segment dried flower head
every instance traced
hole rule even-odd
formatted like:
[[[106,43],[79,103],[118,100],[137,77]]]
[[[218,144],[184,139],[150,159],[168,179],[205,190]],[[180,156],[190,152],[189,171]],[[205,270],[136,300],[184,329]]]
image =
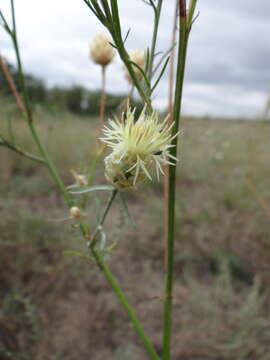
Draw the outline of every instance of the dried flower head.
[[[123,113],[121,119],[109,120],[108,125],[103,128],[104,137],[100,139],[113,149],[112,153],[105,158],[105,177],[113,186],[119,189],[132,188],[148,179],[152,180],[151,174],[151,169],[155,168],[158,181],[160,173],[164,174],[162,167],[165,164],[169,164],[176,165],[168,159],[178,160],[170,154],[171,142],[178,134],[172,136],[171,131],[173,124],[169,125],[166,117],[161,123],[158,118],[158,114],[154,111],[151,115],[147,115],[144,107],[137,121],[135,121],[135,109],[131,110],[129,107],[126,114]]]
[[[112,60],[115,55],[115,52],[113,48],[110,44],[110,39],[107,35],[100,33],[101,34],[97,34],[93,40],[90,45],[90,57],[94,62],[103,66],[105,66],[109,64]]]
[[[136,64],[142,69],[144,70],[145,66],[145,60],[144,51],[140,50],[134,50],[129,53],[130,60]],[[137,78],[140,80],[141,80],[143,76],[142,73],[136,66],[132,65]],[[132,82],[132,80],[128,71],[125,66],[125,75],[126,79],[130,82]]]
[[[81,212],[79,208],[80,207],[74,206],[70,208],[70,214],[72,218],[79,218],[81,216]]]

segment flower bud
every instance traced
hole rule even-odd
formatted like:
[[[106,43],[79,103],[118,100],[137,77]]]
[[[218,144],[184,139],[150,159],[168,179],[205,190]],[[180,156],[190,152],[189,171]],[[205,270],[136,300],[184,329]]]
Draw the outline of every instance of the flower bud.
[[[115,55],[115,52],[113,48],[110,44],[110,39],[107,35],[100,33],[101,34],[97,34],[93,40],[90,45],[90,57],[94,62],[103,66],[105,66],[109,64],[112,60]]]
[[[85,175],[81,174],[76,174],[75,172],[74,176],[76,184],[77,185],[81,186],[85,186],[89,183],[87,183],[87,179]]]
[[[145,65],[144,51],[140,50],[134,50],[129,53],[130,60],[136,64],[144,71]],[[136,76],[139,80],[141,80],[143,76],[142,73],[136,66],[132,65],[134,71]],[[128,71],[126,67],[125,68],[125,75],[126,79],[130,82],[132,82],[132,80]]]
[[[81,216],[81,212],[79,208],[76,206],[74,206],[70,208],[70,214],[72,218],[79,218]]]

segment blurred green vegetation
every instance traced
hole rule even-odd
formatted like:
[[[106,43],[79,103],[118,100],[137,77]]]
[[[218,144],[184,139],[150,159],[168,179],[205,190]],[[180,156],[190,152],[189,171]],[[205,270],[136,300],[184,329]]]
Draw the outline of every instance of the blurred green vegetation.
[[[95,90],[91,91],[81,86],[76,85],[68,87],[63,87],[57,86],[50,88],[46,87],[43,81],[34,75],[25,74],[26,85],[31,102],[34,106],[41,105],[51,112],[56,113],[59,111],[67,111],[82,116],[97,116],[99,112],[100,97],[101,93],[100,90]],[[105,112],[109,115],[117,112],[126,98],[125,94],[114,95],[108,93],[107,98]],[[1,94],[12,97],[12,93],[3,73],[0,68],[0,84]],[[18,73],[14,66],[8,63],[7,65],[16,85],[17,88],[20,92]],[[132,100],[131,105],[136,107],[139,113],[142,109],[143,105],[141,101]]]

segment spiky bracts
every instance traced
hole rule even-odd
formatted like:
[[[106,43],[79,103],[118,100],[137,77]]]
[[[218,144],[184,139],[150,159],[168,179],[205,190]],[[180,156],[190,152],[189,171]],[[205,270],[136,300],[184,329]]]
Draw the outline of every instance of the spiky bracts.
[[[175,157],[170,154],[171,142],[178,134],[171,136],[171,130],[174,124],[168,125],[167,117],[161,122],[159,121],[157,111],[148,116],[144,107],[137,121],[135,121],[135,109],[131,110],[130,108],[124,113],[120,119],[116,118],[108,121],[109,126],[105,126],[103,130],[104,136],[101,140],[112,148],[112,153],[105,158],[105,177],[113,186],[119,189],[133,188],[147,179],[152,180],[151,171],[154,167],[158,181],[161,174],[164,174],[162,167],[165,164],[175,165],[170,160],[178,161]]]

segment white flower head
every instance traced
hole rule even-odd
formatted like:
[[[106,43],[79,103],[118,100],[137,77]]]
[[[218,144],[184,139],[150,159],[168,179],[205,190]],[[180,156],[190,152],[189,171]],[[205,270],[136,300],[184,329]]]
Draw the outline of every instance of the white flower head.
[[[151,171],[154,168],[159,181],[160,173],[164,174],[162,167],[165,164],[176,165],[169,160],[177,161],[177,158],[170,154],[170,148],[174,146],[170,143],[178,134],[172,136],[171,131],[174,124],[168,125],[168,117],[161,122],[159,121],[157,112],[153,111],[151,115],[146,115],[146,108],[143,109],[137,121],[135,121],[135,109],[132,110],[129,108],[126,113],[122,113],[122,118],[108,121],[109,125],[103,128],[104,137],[100,139],[113,149],[112,153],[105,158],[105,177],[113,186],[119,189],[133,188],[147,179],[152,180]]]
[[[90,57],[94,62],[103,66],[107,66],[112,60],[115,55],[115,51],[111,45],[110,42],[111,40],[106,34],[98,33],[93,40],[90,45]]]

